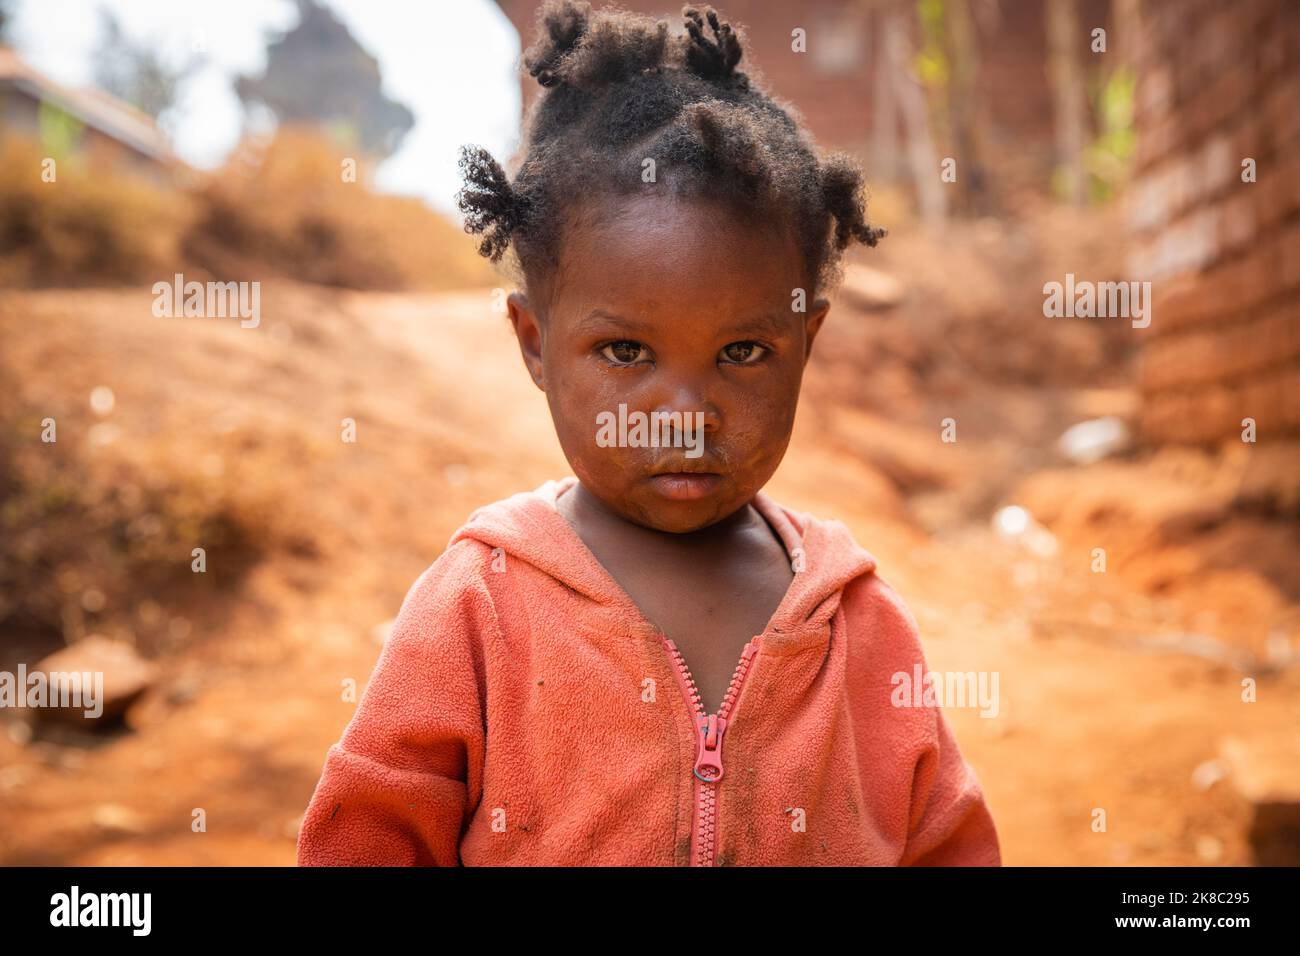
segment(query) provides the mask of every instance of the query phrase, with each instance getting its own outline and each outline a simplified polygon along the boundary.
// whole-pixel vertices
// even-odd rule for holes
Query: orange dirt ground
[[[47,407],[98,481],[122,466],[163,481],[194,474],[274,496],[285,537],[238,569],[213,568],[227,583],[194,595],[110,593],[98,632],[130,638],[140,602],[183,623],[145,650],[161,667],[156,687],[129,713],[130,729],[91,746],[43,737],[28,741],[12,719],[0,719],[0,864],[292,865],[297,827],[324,758],[355,709],[340,699],[344,679],[363,687],[402,595],[474,507],[567,473],[543,399],[525,375],[504,316],[491,311],[491,290],[424,295],[332,292],[302,285],[264,289],[261,328],[242,330],[235,319],[153,319],[148,289],[8,294],[0,300],[0,336],[35,438]],[[910,378],[906,319],[837,310],[813,360],[794,441],[769,491],[786,504],[846,522],[917,616],[932,669],[998,671],[1002,714],[985,720],[973,709],[947,711],[964,752],[985,785],[1009,865],[1248,864],[1248,806],[1228,779],[1197,787],[1192,771],[1221,755],[1225,740],[1287,741],[1300,725],[1300,670],[1260,665],[1265,636],[1282,624],[1295,644],[1295,582],[1250,566],[1218,567],[1198,552],[1198,537],[1150,541],[1129,518],[1061,518],[1056,554],[1042,558],[995,534],[989,516],[1022,493],[1067,512],[1059,500],[1152,482],[1152,494],[1177,482],[1140,461],[1047,473],[1056,434],[1078,419],[1132,406],[1123,384],[1097,389],[1069,377],[988,390],[999,370],[950,386],[941,376]],[[851,352],[868,323],[896,347],[902,364],[855,372],[835,359]],[[114,390],[113,431],[90,441],[87,397],[100,384]],[[1205,634],[1245,655],[1246,668],[1191,651],[1179,635]],[[1258,536],[1294,567],[1295,532],[1261,528]],[[924,395],[896,417],[876,398],[911,388]],[[963,430],[954,446],[938,442],[939,422],[949,407]],[[22,636],[0,635],[0,667],[13,667]],[[1093,547],[1118,548],[1111,571],[1091,573]],[[1258,676],[1258,703],[1241,703],[1241,677]],[[339,442],[340,419],[357,420],[357,444]],[[1093,833],[1091,813],[1106,808],[1107,832]],[[195,809],[206,811],[206,833],[190,829]]]

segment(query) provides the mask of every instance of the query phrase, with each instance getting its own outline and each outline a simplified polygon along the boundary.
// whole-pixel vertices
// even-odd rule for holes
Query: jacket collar
[[[557,508],[557,498],[578,481],[570,475],[475,510],[450,540],[448,547],[465,538],[474,539],[528,563],[599,604],[640,617],[640,612],[627,594],[597,560]],[[875,572],[876,559],[854,542],[847,528],[839,521],[820,519],[785,508],[760,491],[752,502],[781,538],[796,572],[786,594],[772,618],[767,631],[779,634],[823,629],[839,605],[844,586],[857,577]]]

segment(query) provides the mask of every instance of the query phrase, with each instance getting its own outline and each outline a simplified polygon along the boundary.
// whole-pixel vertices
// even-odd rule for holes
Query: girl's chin
[[[726,501],[716,498],[692,498],[684,500],[671,499],[655,495],[637,500],[634,512],[627,515],[628,519],[644,527],[659,531],[678,534],[698,531],[724,520],[744,505],[743,501],[738,505],[731,503],[729,495]]]

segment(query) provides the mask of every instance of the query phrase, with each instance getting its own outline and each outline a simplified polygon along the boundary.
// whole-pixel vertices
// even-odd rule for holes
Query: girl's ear
[[[545,387],[542,357],[543,331],[541,323],[524,294],[517,291],[510,294],[507,299],[508,314],[516,335],[527,370],[538,388],[545,392]]]
[[[818,298],[812,303],[812,307],[805,317],[805,352],[804,361],[805,365],[810,357],[813,343],[828,313],[831,303],[827,298]]]

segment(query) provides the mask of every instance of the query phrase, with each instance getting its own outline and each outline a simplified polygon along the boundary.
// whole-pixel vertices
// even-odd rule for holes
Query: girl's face
[[[657,196],[629,198],[587,217],[564,232],[561,259],[544,317],[518,292],[509,297],[509,310],[529,372],[546,395],[562,449],[580,482],[608,509],[634,523],[661,531],[688,532],[712,525],[746,505],[769,479],[783,457],[792,430],[802,375],[815,336],[830,306],[826,300],[807,301],[808,282],[793,238],[775,222],[770,229],[745,225],[722,203]]]

